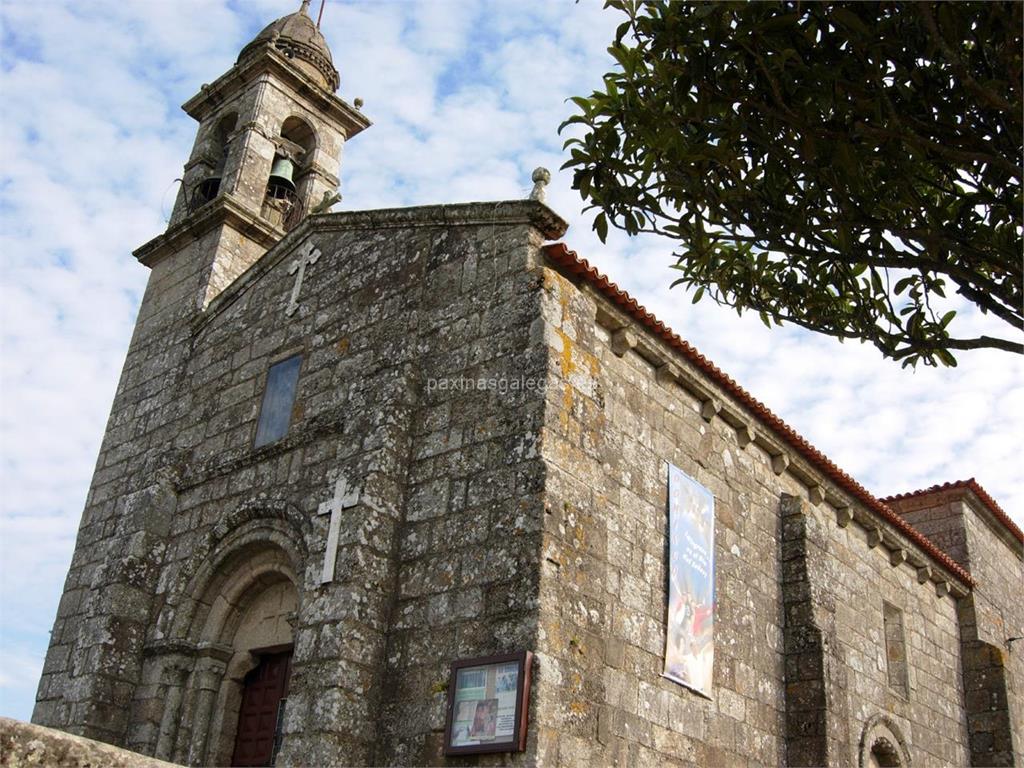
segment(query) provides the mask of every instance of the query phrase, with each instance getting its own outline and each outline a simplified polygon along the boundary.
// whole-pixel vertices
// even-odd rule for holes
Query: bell
[[[204,201],[208,202],[214,199],[218,193],[226,164],[227,154],[227,148],[225,147],[222,152],[216,166],[210,175],[199,183],[199,194]]]
[[[294,164],[291,159],[278,154],[274,159],[268,182],[268,195],[274,198],[281,199],[289,197],[295,193],[296,189],[293,179],[294,169]]]

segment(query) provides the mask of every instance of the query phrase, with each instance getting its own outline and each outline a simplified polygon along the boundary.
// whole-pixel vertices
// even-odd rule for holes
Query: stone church
[[[94,474],[38,691],[34,722],[187,765],[922,766],[1024,764],[1024,535],[974,480],[883,499],[875,497],[562,242],[567,224],[543,203],[542,172],[531,199],[331,213],[343,146],[371,124],[358,107],[335,96],[340,76],[304,1],[300,10],[272,23],[242,50],[235,66],[183,105],[199,129],[168,229],[133,254],[151,271]],[[714,659],[709,688],[701,694],[666,677],[667,485],[670,464],[714,494]],[[522,652],[531,686],[521,697],[522,742],[488,755],[461,757],[448,750],[452,664],[458,660]]]

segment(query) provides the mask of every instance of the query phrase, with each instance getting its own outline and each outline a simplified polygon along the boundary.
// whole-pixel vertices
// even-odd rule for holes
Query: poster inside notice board
[[[526,708],[528,704],[530,670],[532,655],[529,651],[505,655],[463,660],[453,663],[451,672],[445,741],[445,754],[521,751],[525,747],[526,723]]]
[[[714,552],[714,496],[710,491],[670,463],[668,476],[669,522],[669,583],[664,676],[706,696],[711,694],[714,654],[715,571]]]

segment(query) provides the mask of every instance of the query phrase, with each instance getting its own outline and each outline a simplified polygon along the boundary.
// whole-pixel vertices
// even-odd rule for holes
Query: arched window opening
[[[912,762],[908,746],[901,733],[900,729],[892,719],[883,714],[875,714],[865,723],[860,742],[858,765],[862,768],[911,768]]]
[[[893,744],[884,738],[879,738],[873,745],[870,752],[869,766],[872,768],[898,768],[902,765],[898,751]]]
[[[311,126],[300,118],[293,116],[286,119],[282,125],[281,132],[281,137],[286,140],[298,146],[302,153],[307,156],[312,154],[316,144],[316,136]]]
[[[219,194],[228,156],[230,139],[237,122],[237,115],[232,113],[219,120],[210,135],[206,149],[203,156],[203,161],[210,170],[206,176],[198,184],[193,195],[195,208],[211,201]]]
[[[263,213],[272,223],[282,226],[286,231],[291,229],[303,218],[306,203],[302,179],[308,170],[316,143],[316,136],[310,124],[295,116],[287,118],[282,125],[280,135],[275,141],[277,150],[274,156],[268,181]]]

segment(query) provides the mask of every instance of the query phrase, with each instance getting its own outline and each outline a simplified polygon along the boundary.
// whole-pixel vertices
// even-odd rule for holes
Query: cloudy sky
[[[129,252],[162,231],[196,128],[179,105],[230,67],[241,47],[272,19],[296,9],[299,0],[0,0],[0,175],[0,339],[0,714],[27,719],[98,447],[147,275]],[[881,359],[872,348],[813,336],[797,329],[767,330],[757,321],[670,290],[670,245],[654,239],[597,241],[567,172],[555,172],[563,161],[557,127],[570,111],[566,97],[589,92],[611,64],[605,49],[619,20],[596,0],[371,2],[328,1],[323,27],[341,74],[341,97],[365,99],[364,111],[376,124],[347,145],[341,175],[345,209],[526,197],[532,169],[541,164],[554,172],[548,202],[572,223],[566,240],[879,496],[973,476],[1023,525],[1024,492],[1017,480],[1024,428],[1024,367],[1019,357],[997,352],[963,353],[958,369],[908,371]],[[965,307],[965,323],[985,325]]]

